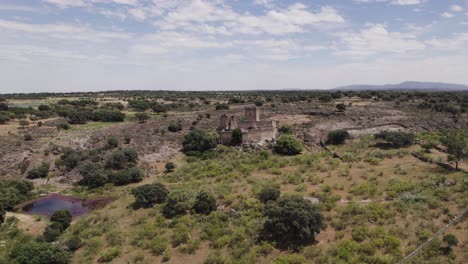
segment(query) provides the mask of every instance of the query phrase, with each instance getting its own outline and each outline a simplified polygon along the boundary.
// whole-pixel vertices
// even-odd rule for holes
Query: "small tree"
[[[161,183],[156,183],[154,184],[148,184],[137,187],[132,190],[132,194],[135,198],[135,205],[138,207],[146,207],[146,208],[154,206],[154,204],[163,203],[166,199],[168,192],[167,188]]]
[[[201,152],[215,148],[217,144],[218,135],[214,133],[207,133],[201,130],[195,129],[193,129],[190,133],[185,136],[183,143],[183,150],[184,152],[195,151],[199,151]]]
[[[152,108],[153,112],[157,113],[160,114],[158,113],[163,113],[167,112],[167,108],[166,106],[162,104],[157,103],[152,106]]]
[[[232,130],[232,142],[231,140],[232,145],[240,145],[242,142],[242,132],[240,128],[236,128]]]
[[[144,123],[151,118],[150,117],[148,114],[140,112],[139,112],[135,114],[135,116],[139,123]]]
[[[79,249],[80,248],[82,244],[82,240],[78,237],[76,236],[72,236],[70,239],[65,242],[66,247],[71,251],[75,251]]]
[[[176,190],[178,191],[174,191],[169,194],[166,202],[162,210],[162,214],[163,213],[165,217],[170,218],[180,215],[185,214],[191,207],[189,200],[188,194],[184,191],[180,190]]]
[[[67,229],[72,221],[72,215],[70,211],[66,210],[56,210],[52,215],[50,219],[50,221],[59,223],[62,226],[63,230]]]
[[[165,166],[166,172],[170,172],[175,171],[173,170],[177,167],[176,166],[172,161],[171,163],[170,161],[166,163]]]
[[[302,246],[315,240],[315,235],[319,233],[323,226],[323,217],[316,207],[301,197],[293,196],[279,198],[277,202],[267,205],[265,212],[267,218],[263,226],[262,235],[264,239],[274,242],[281,248],[291,248],[296,250],[302,247]]]
[[[346,139],[350,138],[350,134],[345,130],[337,130],[333,131],[330,131],[328,134],[328,141],[330,144],[337,145],[344,143],[346,140]]]
[[[108,182],[108,178],[106,174],[105,174],[101,165],[100,164],[88,162],[80,166],[79,171],[80,173],[83,177],[82,181],[80,182],[81,184],[89,187],[90,188],[96,188],[102,186]]]
[[[444,241],[447,245],[450,250],[451,248],[452,247],[458,245],[459,242],[455,235],[451,234],[448,234],[443,237],[443,243]]]
[[[200,191],[197,195],[195,201],[193,208],[193,209],[196,213],[203,214],[207,215],[216,210],[216,201],[214,197],[209,193],[205,191]]]
[[[287,155],[295,155],[299,154],[303,150],[303,146],[301,142],[295,137],[291,135],[283,135],[278,138],[278,139],[274,148],[275,151],[280,154]]]
[[[263,203],[267,203],[269,201],[276,201],[280,196],[280,191],[278,188],[271,186],[267,186],[263,188],[262,188],[258,195],[258,199]]]
[[[448,161],[454,163],[457,170],[459,166],[459,163],[468,157],[468,132],[464,130],[453,130],[446,134],[444,138],[442,139],[442,143],[446,146],[448,154]]]

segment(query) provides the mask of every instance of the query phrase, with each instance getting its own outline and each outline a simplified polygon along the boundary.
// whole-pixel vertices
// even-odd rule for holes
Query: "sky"
[[[254,0],[0,0],[0,93],[31,92],[56,92],[122,90],[237,90],[260,89],[324,89],[353,84],[383,84],[410,81],[426,81],[468,84],[468,0]]]

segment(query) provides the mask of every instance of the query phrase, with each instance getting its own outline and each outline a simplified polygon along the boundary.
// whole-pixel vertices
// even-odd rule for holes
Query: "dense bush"
[[[96,188],[102,186],[108,182],[108,178],[100,164],[88,162],[80,166],[79,171],[83,178],[80,183],[83,185],[87,186],[90,188]]]
[[[291,135],[281,135],[277,140],[276,144],[274,148],[275,152],[285,155],[295,155],[299,154],[303,150],[303,146],[301,142],[295,137]]]
[[[156,113],[163,113],[167,112],[168,108],[165,105],[157,103],[152,106],[152,111]]]
[[[228,104],[220,103],[222,104],[217,104],[215,107],[216,110],[227,110],[229,109],[229,105]]]
[[[62,231],[63,230],[67,229],[72,221],[72,214],[67,210],[56,210],[52,215],[50,219],[50,221],[59,223],[62,227]]]
[[[89,114],[82,111],[72,111],[67,114],[67,119],[70,124],[84,124],[90,119]]]
[[[143,123],[144,123],[151,118],[150,117],[149,115],[145,113],[139,113],[141,112],[137,113],[136,112],[135,116],[138,121],[138,122]]]
[[[167,200],[162,210],[163,213],[165,217],[170,218],[180,215],[185,214],[191,207],[188,194],[185,191],[179,190],[171,192],[168,196]]]
[[[173,172],[176,167],[176,165],[172,162],[168,161],[170,162],[166,162],[165,167],[166,172]]]
[[[56,126],[58,130],[69,130],[71,128],[69,124],[65,121],[61,122],[59,122]]]
[[[108,176],[109,181],[119,186],[142,181],[144,177],[144,174],[142,170],[137,167],[132,167],[110,173]]]
[[[267,218],[263,226],[262,235],[264,239],[274,242],[281,248],[287,248],[298,249],[304,245],[315,240],[315,235],[319,233],[323,226],[323,217],[316,207],[301,197],[291,196],[279,198],[275,203],[268,204],[264,214]]]
[[[31,141],[33,138],[31,134],[28,133],[24,135],[24,140],[27,141]]]
[[[44,178],[48,176],[49,170],[49,163],[45,161],[42,161],[40,165],[35,167],[28,171],[27,176],[27,178],[32,179],[40,178]]]
[[[0,113],[0,124],[4,124],[8,122],[9,120],[10,122],[10,117],[7,115],[3,113]]]
[[[336,109],[340,111],[345,111],[346,109],[346,105],[342,103],[340,103],[336,105]]]
[[[415,137],[415,135],[411,133],[392,131],[383,131],[375,135],[376,140],[381,140],[385,141],[388,145],[390,145],[394,147],[401,147],[408,146],[414,143]]]
[[[132,194],[135,198],[135,203],[136,207],[151,207],[155,204],[162,203],[165,201],[168,194],[168,190],[163,184],[159,183],[153,184],[148,184],[137,187],[132,189]]]
[[[168,127],[168,131],[173,132],[177,132],[182,130],[182,126],[181,122],[171,122]]]
[[[280,191],[278,188],[271,186],[265,186],[267,187],[263,187],[258,194],[258,198],[262,203],[266,203],[269,201],[276,201],[280,196]]]
[[[318,99],[319,101],[324,102],[328,102],[332,101],[333,98],[332,97],[330,94],[324,94],[318,97]]]
[[[236,128],[232,130],[232,142],[231,140],[232,145],[238,145],[242,143],[242,132],[240,128]]]
[[[125,114],[119,111],[115,111],[106,109],[99,109],[93,113],[92,118],[93,121],[112,122],[123,122],[125,118]]]
[[[9,210],[13,210],[13,207],[29,198],[30,191],[31,191],[35,188],[31,182],[22,180],[2,180],[0,183],[0,208],[4,211]]]
[[[118,140],[116,139],[117,138],[111,137],[107,139],[107,143],[106,147],[109,149],[117,148],[119,144]]]
[[[11,263],[24,264],[41,264],[45,263],[56,264],[66,264],[70,262],[71,254],[59,245],[52,244],[44,242],[29,241],[31,242],[17,243],[9,255]]]
[[[335,145],[343,144],[346,140],[350,138],[350,134],[345,130],[337,130],[333,131],[330,131],[328,134],[328,143]]]
[[[75,251],[79,249],[80,248],[82,244],[82,240],[78,237],[76,236],[72,236],[70,239],[65,242],[66,247],[71,251]]]
[[[216,199],[209,193],[205,191],[200,191],[197,195],[193,206],[193,210],[197,213],[201,214],[205,214],[207,215],[216,210]]]
[[[218,140],[217,134],[211,133],[210,134],[198,129],[193,129],[190,133],[185,136],[183,143],[183,150],[184,152],[195,151],[199,151],[201,152],[215,148],[217,144],[217,138]]]
[[[284,125],[282,126],[278,129],[279,134],[280,133],[281,134],[287,134],[292,135],[294,133],[294,129],[290,126],[286,125]]]

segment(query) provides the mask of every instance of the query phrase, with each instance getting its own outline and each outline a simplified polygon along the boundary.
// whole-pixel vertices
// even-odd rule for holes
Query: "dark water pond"
[[[106,199],[82,200],[82,199],[76,197],[57,194],[53,194],[46,197],[38,198],[27,202],[19,206],[23,211],[32,214],[50,216],[57,210],[69,210],[73,217],[84,215],[88,213],[94,208],[101,207],[110,201]]]

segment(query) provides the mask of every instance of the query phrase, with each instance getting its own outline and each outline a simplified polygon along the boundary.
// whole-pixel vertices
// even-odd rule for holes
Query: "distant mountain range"
[[[332,89],[335,90],[347,91],[354,90],[412,90],[433,91],[468,91],[468,85],[454,84],[447,83],[427,82],[422,82],[408,81],[398,84],[373,85],[355,85],[343,86]]]

